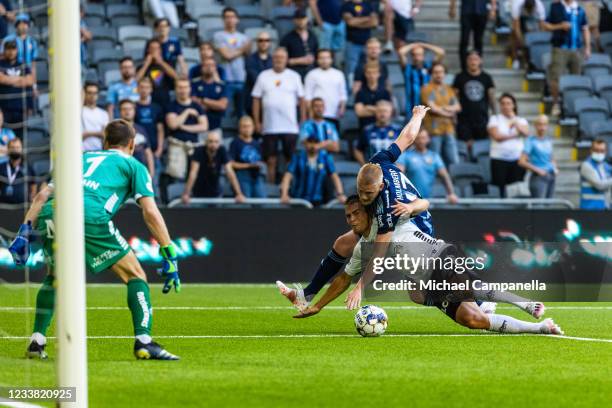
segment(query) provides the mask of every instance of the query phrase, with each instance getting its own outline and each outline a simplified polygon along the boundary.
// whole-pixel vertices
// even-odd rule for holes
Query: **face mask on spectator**
[[[591,153],[591,157],[594,161],[599,162],[603,162],[605,159],[605,153]]]

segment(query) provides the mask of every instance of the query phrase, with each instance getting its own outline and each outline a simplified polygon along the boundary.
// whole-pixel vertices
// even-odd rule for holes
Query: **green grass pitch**
[[[293,311],[272,285],[186,285],[180,294],[162,295],[160,285],[152,285],[154,313],[153,337],[182,358],[179,362],[137,361],[132,356],[131,318],[126,305],[126,289],[121,285],[89,285],[87,293],[88,310],[89,398],[91,407],[299,407],[416,406],[455,407],[610,406],[612,399],[612,304],[596,303],[550,304],[546,314],[562,326],[566,335],[583,339],[491,334],[462,328],[434,308],[413,307],[409,303],[378,304],[385,308],[390,319],[387,333],[379,338],[361,338],[355,332],[352,312],[342,309],[340,300],[316,316],[301,320],[292,319]],[[31,328],[37,285],[2,285],[0,289],[0,386],[53,386],[55,376],[55,358],[54,339],[50,340],[48,361],[25,360],[24,353]],[[502,305],[498,312],[530,320],[523,312]]]

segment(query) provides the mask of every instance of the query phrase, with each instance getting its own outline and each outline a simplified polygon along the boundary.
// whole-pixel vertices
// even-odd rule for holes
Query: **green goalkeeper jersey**
[[[143,197],[150,197],[154,196],[152,180],[145,166],[133,157],[118,150],[107,150],[83,153],[83,175],[85,218],[85,223],[97,224],[108,223],[127,200],[133,197],[136,201]],[[52,217],[54,199],[50,199],[45,205],[41,213],[41,217]]]

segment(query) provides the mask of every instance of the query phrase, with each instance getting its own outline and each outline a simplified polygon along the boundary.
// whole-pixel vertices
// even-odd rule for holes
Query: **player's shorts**
[[[411,18],[407,18],[398,13],[394,11],[393,25],[394,27],[394,37],[402,41],[406,41],[408,34],[414,31],[415,27],[414,20]]]
[[[107,269],[116,263],[121,259],[131,250],[128,243],[111,221],[105,224],[95,224],[85,223],[84,229],[85,237],[85,254],[86,266],[89,272],[96,274]],[[49,266],[54,267],[54,240],[55,228],[52,219],[41,217],[38,222],[37,228],[43,238],[43,250]]]
[[[435,302],[432,306],[436,307],[454,321],[456,321],[456,317],[457,311],[462,302],[437,301],[439,302]]]

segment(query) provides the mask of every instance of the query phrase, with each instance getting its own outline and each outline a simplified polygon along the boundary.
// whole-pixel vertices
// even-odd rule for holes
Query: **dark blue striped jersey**
[[[393,209],[392,207],[396,202],[409,203],[419,198],[422,198],[421,194],[405,175],[394,164],[401,154],[401,150],[395,142],[387,149],[381,151],[372,157],[370,163],[377,164],[382,168],[384,188],[380,192],[374,203],[376,207],[375,215],[378,226],[378,234],[383,234],[394,230],[400,218],[392,213]],[[410,222],[414,223],[418,229],[427,234],[433,237],[433,230],[432,217],[428,211],[424,211],[411,219]]]

